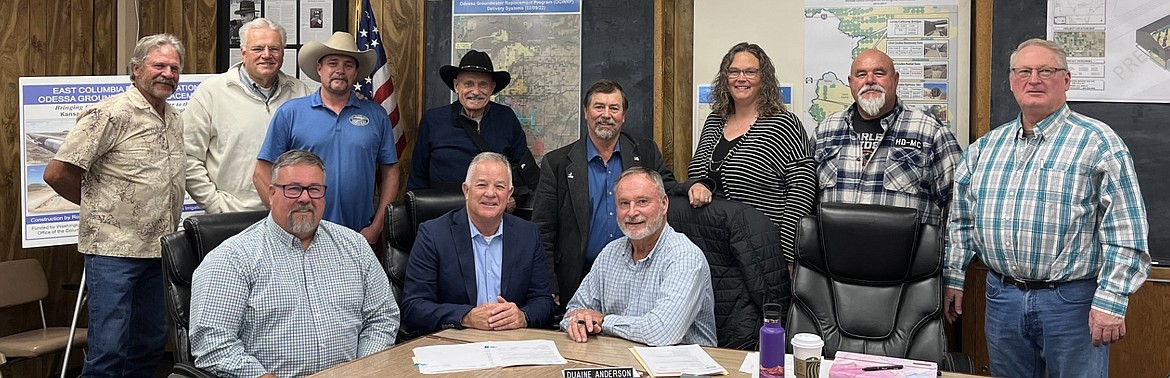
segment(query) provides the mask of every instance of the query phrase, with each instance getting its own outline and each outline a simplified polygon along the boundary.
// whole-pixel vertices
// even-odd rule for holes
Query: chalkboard
[[[649,138],[653,136],[654,16],[654,1],[582,1],[582,49],[581,96],[594,81],[604,78],[617,81],[623,88],[630,105],[624,122],[623,131],[638,137]],[[425,96],[427,108],[450,104],[452,91],[443,83],[438,74],[440,66],[457,64],[457,58],[453,63],[451,55],[452,0],[426,1]],[[584,118],[579,125],[584,136]]]
[[[1134,158],[1134,162],[1146,206],[1149,225],[1149,247],[1153,260],[1164,265],[1170,264],[1170,196],[1164,195],[1170,181],[1170,155],[1164,147],[1170,142],[1170,104],[1079,102],[1068,102],[1073,110],[1104,122],[1114,129],[1128,146]],[[1046,1],[995,0],[993,13],[991,122],[992,128],[1017,118],[1019,109],[1010,90],[1008,79],[1010,53],[1021,42],[1030,38],[1046,36]]]

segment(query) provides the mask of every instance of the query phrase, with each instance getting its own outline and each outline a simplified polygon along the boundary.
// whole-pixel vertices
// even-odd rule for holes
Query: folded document
[[[568,363],[560,354],[552,340],[526,340],[524,341],[495,341],[464,344],[423,346],[414,348],[413,362],[422,374],[434,374],[512,366],[533,365],[559,365]]]

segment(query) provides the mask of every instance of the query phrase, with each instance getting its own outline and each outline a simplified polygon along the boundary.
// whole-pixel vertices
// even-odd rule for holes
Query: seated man
[[[505,213],[505,206],[513,191],[512,176],[507,159],[497,152],[479,153],[471,162],[462,189],[466,199],[466,208],[454,210],[420,225],[407,267],[403,296],[404,324],[411,329],[427,333],[446,328],[471,328],[487,330],[502,330],[526,327],[543,327],[548,321],[553,305],[548,282],[544,251],[539,232],[535,224]]]
[[[191,297],[190,330],[191,344],[196,366],[218,376],[246,377],[305,376],[383,350],[394,344],[399,322],[399,312],[386,275],[363,236],[355,231],[321,219],[326,189],[324,163],[316,156],[304,150],[291,150],[277,157],[271,172],[272,181],[266,193],[271,204],[270,216],[229,239],[211,252],[194,272]]]
[[[673,230],[666,222],[668,201],[660,173],[643,167],[631,167],[620,175],[615,183],[615,194],[619,226],[626,236],[610,242],[600,253],[567,306],[567,313],[559,326],[576,342],[587,342],[590,334],[604,333],[653,346],[683,344],[716,345],[714,306],[710,271],[705,256],[686,236]]]

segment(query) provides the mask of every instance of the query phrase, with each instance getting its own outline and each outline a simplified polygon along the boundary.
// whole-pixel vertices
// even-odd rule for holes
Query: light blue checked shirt
[[[716,345],[714,303],[709,266],[701,250],[684,235],[676,232],[669,225],[665,225],[658,241],[647,257],[635,263],[632,257],[632,247],[628,237],[622,237],[609,243],[600,253],[567,307],[567,312],[583,308],[593,309],[606,315],[602,327],[602,333],[654,346],[682,344]],[[560,329],[565,330],[569,321],[568,317],[560,323]]]
[[[868,162],[864,166],[862,143],[852,124],[853,116],[856,111],[856,104],[826,119],[817,127],[814,154],[816,160],[821,202],[861,203],[912,208],[920,210],[923,222],[940,225],[944,223],[942,214],[951,201],[953,173],[962,152],[952,132],[935,118],[916,108],[907,108],[899,101],[892,114],[879,121],[884,131],[883,138]]]
[[[1092,304],[1092,308],[1117,316],[1125,315],[1129,295],[1140,287],[1150,269],[1151,259],[1147,249],[1148,228],[1145,209],[1129,151],[1120,138],[1105,124],[1072,111],[1066,105],[1036,125],[1034,139],[1023,139],[1020,118],[993,130],[970,146],[955,172],[955,197],[948,230],[950,236],[944,273],[947,287],[962,289],[967,264],[976,254],[993,271],[1015,279],[1059,282],[1096,278],[1098,285]]]
[[[194,273],[189,333],[197,367],[222,377],[256,377],[267,372],[282,377],[309,375],[336,365],[383,350],[394,344],[399,322],[399,312],[385,274],[365,239],[353,230],[322,220],[314,240],[306,251],[299,240],[279,227],[270,216],[230,238],[210,253]]]

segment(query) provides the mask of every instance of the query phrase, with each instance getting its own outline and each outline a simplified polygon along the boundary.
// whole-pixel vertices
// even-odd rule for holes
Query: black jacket
[[[718,346],[738,349],[757,350],[758,332],[762,322],[763,303],[779,303],[782,309],[782,319],[786,319],[791,293],[790,282],[777,228],[763,213],[741,202],[717,199],[710,204],[696,209],[691,207],[686,197],[671,196],[667,222],[677,231],[686,235],[704,252],[711,270]]]
[[[541,164],[541,176],[536,192],[532,221],[539,226],[546,251],[551,293],[560,295],[561,309],[569,302],[586,273],[584,269],[584,259],[589,233],[589,225],[592,209],[589,200],[586,152],[587,136],[573,143],[546,154]],[[669,193],[677,186],[673,173],[664,165],[662,156],[656,144],[652,140],[635,138],[625,133],[620,133],[619,140],[623,168],[627,169],[634,166],[645,166],[662,174],[665,190]]]

